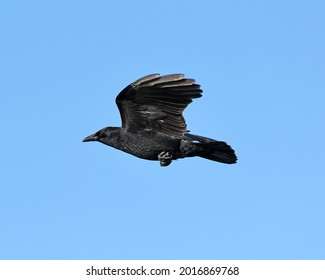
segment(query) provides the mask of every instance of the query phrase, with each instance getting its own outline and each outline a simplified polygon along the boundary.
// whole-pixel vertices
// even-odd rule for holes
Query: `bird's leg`
[[[167,166],[173,161],[171,160],[173,156],[172,157],[172,153],[163,151],[164,152],[159,153],[158,158],[158,159],[160,162],[160,166]]]

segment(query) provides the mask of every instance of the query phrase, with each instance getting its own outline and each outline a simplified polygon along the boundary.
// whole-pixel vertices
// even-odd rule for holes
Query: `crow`
[[[116,98],[116,103],[120,113],[122,122],[122,127],[106,127],[83,139],[83,142],[97,141],[143,159],[159,161],[161,166],[168,166],[174,160],[181,158],[198,156],[207,159],[223,163],[230,164],[236,163],[237,159],[234,151],[227,143],[188,133],[185,120],[182,114],[185,108],[191,103],[193,99],[201,97],[202,91],[199,84],[196,84],[194,79],[184,78],[184,74],[173,74],[162,76],[158,74],[151,74],[137,80],[126,87],[120,92]]]

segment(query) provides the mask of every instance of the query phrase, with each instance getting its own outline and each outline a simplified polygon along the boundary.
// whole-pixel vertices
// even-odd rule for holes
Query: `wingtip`
[[[156,73],[152,74],[150,74],[140,78],[133,82],[131,85],[134,87],[138,86],[148,81],[150,81],[159,77],[160,77],[160,74]]]
[[[171,81],[176,81],[184,78],[185,76],[186,75],[179,73],[175,73],[177,74],[169,74],[161,76],[161,79]]]
[[[135,87],[142,86],[150,84],[154,85],[158,84],[169,83],[177,82],[182,80],[182,85],[196,85],[199,87],[201,86],[197,84],[195,79],[187,78],[185,78],[185,74],[179,73],[169,74],[165,75],[161,75],[158,73],[153,73],[155,74],[150,74],[140,78],[135,81],[130,86]]]

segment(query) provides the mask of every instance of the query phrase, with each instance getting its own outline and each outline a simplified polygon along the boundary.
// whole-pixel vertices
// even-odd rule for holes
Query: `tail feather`
[[[203,152],[199,154],[200,157],[219,162],[230,164],[236,163],[237,159],[237,158],[234,151],[227,143],[220,141],[214,141],[216,142],[208,143],[201,143],[195,144],[203,147]]]
[[[232,164],[237,162],[237,157],[234,150],[227,143],[222,141],[218,141],[208,138],[205,137],[188,134],[187,135],[191,137],[192,140],[197,141],[197,142],[192,143],[196,146],[200,148],[200,152],[199,152],[198,156],[203,158],[219,162],[228,164]]]

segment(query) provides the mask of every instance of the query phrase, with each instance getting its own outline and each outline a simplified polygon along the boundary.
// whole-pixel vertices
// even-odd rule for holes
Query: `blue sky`
[[[325,33],[324,1],[140,1],[2,1],[0,5],[0,78],[1,106],[0,251],[0,259],[325,259],[325,177],[324,173],[325,139],[324,125],[325,117]],[[162,169],[157,162],[145,161],[97,143],[81,143],[84,137],[106,126],[120,126],[120,118],[114,100],[121,89],[138,78],[151,73],[184,73],[202,85],[203,97],[192,103],[185,112],[188,128],[193,133],[229,142],[236,151],[239,160],[237,165],[225,165],[199,158],[179,160]]]

